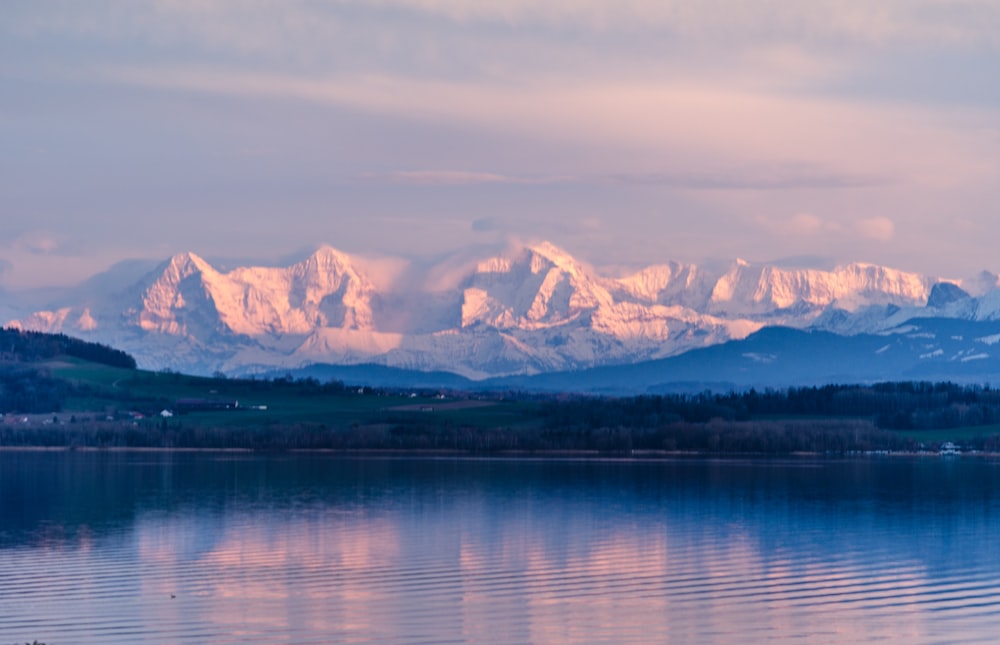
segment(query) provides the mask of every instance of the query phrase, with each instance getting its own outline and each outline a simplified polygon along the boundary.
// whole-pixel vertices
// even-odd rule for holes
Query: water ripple
[[[641,468],[632,473],[609,463],[612,484],[554,489],[515,480],[483,480],[476,470],[459,468],[442,479],[393,484],[383,496],[335,486],[314,473],[303,479],[293,473],[272,484],[259,472],[256,496],[218,497],[230,479],[198,481],[208,502],[163,503],[163,490],[152,484],[148,498],[135,498],[132,514],[121,520],[120,506],[89,521],[51,532],[56,513],[19,541],[0,548],[0,645],[42,640],[52,645],[100,643],[443,643],[854,642],[990,642],[1000,626],[1000,564],[988,549],[1000,515],[972,494],[967,503],[928,507],[906,496],[883,505],[859,504],[856,497],[802,501],[799,488],[826,474],[826,468],[796,469],[794,482],[768,476],[768,469],[710,467],[716,482],[709,485],[696,465],[680,484]],[[184,460],[167,466],[175,486],[185,478]],[[120,476],[122,487],[130,485],[128,468],[120,473],[95,471],[94,477]],[[491,463],[491,478],[506,467]]]

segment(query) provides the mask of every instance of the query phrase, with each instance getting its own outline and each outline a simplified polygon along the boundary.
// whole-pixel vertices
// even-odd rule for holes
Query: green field
[[[971,440],[1000,435],[1000,425],[985,425],[981,426],[975,426],[939,429],[917,430],[902,430],[897,432],[903,435],[924,443],[938,443],[948,441],[960,444]]]
[[[319,425],[331,428],[346,428],[359,425],[386,424],[420,425],[424,424],[466,426],[478,428],[525,428],[538,426],[538,404],[529,402],[446,397],[427,392],[381,392],[370,389],[347,388],[334,391],[315,384],[200,377],[180,374],[108,367],[72,358],[61,357],[45,364],[54,376],[65,379],[88,391],[70,397],[61,415],[118,415],[137,412],[163,423],[162,409],[175,413],[165,423],[218,428],[259,428],[280,425]],[[217,401],[236,401],[239,406],[233,410],[195,410],[180,414],[177,403],[182,400]]]

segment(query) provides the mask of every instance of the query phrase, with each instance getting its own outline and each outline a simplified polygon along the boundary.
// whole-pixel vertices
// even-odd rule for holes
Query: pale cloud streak
[[[374,112],[411,122],[429,122],[489,130],[549,145],[572,144],[633,150],[684,161],[666,172],[675,173],[692,166],[801,165],[851,169],[850,176],[870,178],[851,184],[870,183],[872,177],[900,176],[913,181],[944,181],[985,168],[967,149],[972,144],[960,129],[966,120],[982,118],[965,110],[933,110],[887,104],[878,105],[730,91],[717,87],[591,81],[561,85],[527,83],[520,85],[451,82],[395,77],[305,78],[188,68],[137,69],[123,68],[108,71],[107,80],[155,89],[255,99],[302,101],[364,112]],[[937,152],[932,156],[921,153],[929,148]]]
[[[875,217],[873,218],[863,219],[856,223],[855,228],[857,232],[867,238],[878,241],[886,242],[892,239],[895,233],[895,225],[893,221],[886,217]]]
[[[441,186],[456,186],[467,185],[531,183],[528,178],[518,177],[485,172],[446,170],[409,170],[407,171],[398,171],[385,174],[369,173],[359,175],[357,179],[363,182],[400,184],[405,185]],[[539,183],[548,183],[544,179]]]
[[[989,73],[1000,65],[1000,4],[989,0],[817,0],[813,1],[643,0],[178,0],[54,1],[6,6],[0,26],[0,191],[6,196],[0,250],[12,264],[4,283],[43,279],[33,272],[80,277],[64,246],[95,259],[194,250],[209,254],[271,257],[321,241],[352,251],[393,254],[404,248],[435,255],[506,233],[547,237],[602,264],[714,256],[835,255],[838,261],[885,261],[940,274],[996,267],[991,241],[1000,235],[1000,149],[997,145],[1000,97]],[[15,240],[24,229],[50,231],[47,239]],[[952,253],[925,254],[929,245]]]
[[[342,0],[342,4],[352,6],[364,4],[400,8],[441,16],[460,23],[477,22],[501,23],[514,26],[545,25],[556,27],[575,26],[598,31],[620,29],[663,29],[695,39],[714,34],[724,37],[772,36],[776,33],[800,34],[802,38],[846,39],[882,45],[888,42],[999,42],[996,30],[992,28],[1000,17],[1000,8],[989,0],[970,0],[962,3],[959,11],[950,0],[885,0],[875,3],[858,0],[813,0],[809,3],[769,0],[747,4],[715,0],[693,3],[683,0],[551,0],[544,2],[529,0],[375,0]]]
[[[755,220],[761,227],[774,234],[791,237],[840,236],[849,238],[858,237],[881,242],[889,242],[895,236],[895,223],[890,218],[881,216],[844,222],[839,220],[823,218],[812,213],[800,212],[786,218],[759,217]]]
[[[35,255],[48,255],[52,254],[58,250],[60,245],[56,238],[52,234],[44,232],[34,232],[23,234],[13,241],[12,246],[14,250]]]
[[[390,184],[440,187],[494,184],[536,186],[557,185],[628,186],[665,187],[692,190],[779,190],[808,188],[825,189],[846,189],[883,186],[893,182],[890,178],[831,172],[816,168],[791,166],[787,167],[730,169],[717,171],[626,173],[595,175],[512,175],[484,172],[452,170],[411,170],[386,173],[364,173],[355,178],[359,183]]]
[[[838,233],[844,230],[843,225],[836,221],[827,220],[810,213],[800,212],[786,218],[758,217],[756,222],[767,230],[776,234],[794,236],[811,236],[826,233]]]

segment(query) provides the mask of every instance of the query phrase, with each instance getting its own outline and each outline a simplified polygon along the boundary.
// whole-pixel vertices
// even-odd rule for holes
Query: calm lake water
[[[600,461],[370,458],[319,456],[256,457],[227,454],[4,452],[0,454],[0,645],[39,640],[51,645],[87,643],[623,643],[846,642],[885,640],[913,643],[995,642],[1000,623],[1000,463],[982,459]]]

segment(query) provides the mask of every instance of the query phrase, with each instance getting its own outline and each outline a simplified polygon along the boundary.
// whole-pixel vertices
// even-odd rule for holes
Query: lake
[[[616,460],[341,457],[327,455],[253,456],[233,453],[47,452],[0,452],[0,645],[37,640],[53,645],[88,643],[623,643],[844,642],[888,640],[912,643],[993,642],[1000,627],[1000,464],[987,458],[741,459]]]

